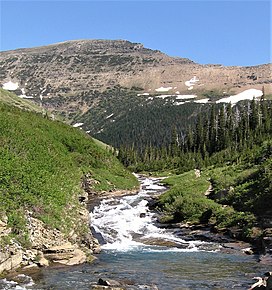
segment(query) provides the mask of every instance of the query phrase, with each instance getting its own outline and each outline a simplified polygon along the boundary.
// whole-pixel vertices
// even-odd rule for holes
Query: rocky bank
[[[81,202],[80,208],[78,208],[78,219],[74,221],[73,228],[71,226],[71,230],[68,235],[55,228],[49,228],[40,220],[34,217],[32,211],[26,211],[25,213],[27,221],[27,230],[29,234],[30,247],[24,247],[19,244],[14,237],[8,245],[2,245],[0,255],[0,274],[6,273],[21,267],[26,269],[31,268],[46,267],[53,263],[57,263],[65,265],[75,265],[94,260],[95,258],[92,254],[100,253],[100,247],[98,241],[93,237],[89,227],[90,220],[89,217],[89,212],[87,208],[88,195],[85,191],[78,197]],[[2,217],[0,223],[0,236],[1,240],[5,240],[12,230],[8,227],[7,217]],[[85,225],[88,231],[80,234],[75,229],[77,224]]]

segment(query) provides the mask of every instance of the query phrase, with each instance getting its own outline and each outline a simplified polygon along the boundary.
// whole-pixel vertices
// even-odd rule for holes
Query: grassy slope
[[[24,214],[27,209],[33,211],[35,216],[44,221],[47,225],[59,228],[64,232],[68,232],[78,204],[78,195],[81,190],[81,183],[83,175],[90,172],[92,178],[98,181],[94,186],[94,190],[129,189],[136,187],[138,183],[135,177],[126,170],[112,154],[97,144],[86,134],[80,130],[69,126],[57,121],[51,121],[39,114],[19,109],[0,102],[0,216],[8,215],[8,224],[12,229],[14,235],[20,238],[22,242],[27,242],[27,234],[24,230],[25,226]]]
[[[170,185],[170,190],[160,196],[159,202],[164,214],[162,221],[169,222],[175,222],[188,221],[197,223],[202,222],[213,224],[219,228],[236,226],[240,227],[243,231],[242,235],[246,237],[254,237],[253,230],[254,225],[262,228],[264,218],[271,215],[271,206],[270,202],[272,198],[272,186],[271,182],[272,176],[272,143],[268,141],[261,146],[253,149],[251,153],[241,157],[240,163],[216,168],[208,168],[203,171],[200,178],[196,178],[194,171],[187,172],[178,176],[174,176],[164,180],[165,184]],[[209,199],[204,195],[209,185],[209,180],[213,187],[213,194]]]
[[[1,88],[0,89],[0,102],[3,103],[14,106],[19,107],[19,108],[35,112],[42,112],[42,109],[29,100],[20,98],[14,94],[5,90]]]

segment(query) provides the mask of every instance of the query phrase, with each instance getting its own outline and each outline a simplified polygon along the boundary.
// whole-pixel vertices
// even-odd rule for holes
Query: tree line
[[[228,104],[212,104],[209,110],[202,112],[197,115],[196,122],[186,130],[178,130],[176,126],[167,129],[171,134],[170,141],[166,145],[163,141],[161,146],[155,146],[151,143],[145,146],[137,146],[136,142],[131,145],[121,145],[119,149],[118,158],[124,165],[136,171],[150,171],[174,169],[179,172],[183,172],[193,168],[206,166],[235,160],[238,162],[242,151],[245,155],[247,150],[251,150],[255,146],[259,145],[266,140],[271,140],[272,132],[272,103],[262,97],[260,101],[254,100],[241,102],[235,106]]]

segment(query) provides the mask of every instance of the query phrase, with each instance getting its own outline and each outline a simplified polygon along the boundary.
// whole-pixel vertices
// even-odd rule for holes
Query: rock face
[[[81,250],[76,248],[77,247],[69,242],[66,243],[58,246],[51,247],[44,251],[44,258],[50,261],[55,262],[66,265],[75,265],[83,263],[87,261],[87,258],[85,253]]]
[[[0,273],[2,273],[4,271],[9,271],[9,270],[18,268],[21,264],[23,260],[23,255],[21,250],[19,250],[14,252],[12,251],[4,253],[0,252]]]
[[[170,57],[160,51],[144,48],[142,44],[121,40],[76,40],[40,47],[0,52],[0,82],[2,86],[11,81],[13,85],[13,90],[17,90],[19,95],[32,96],[38,103],[41,99],[46,105],[63,110],[72,109],[76,104],[83,113],[89,108],[89,102],[83,98],[91,98],[94,91],[101,92],[118,85],[129,88],[140,88],[149,93],[163,92],[167,88],[171,88],[176,92],[185,93],[219,89],[228,92],[232,91],[237,93],[250,88],[260,89],[264,86],[266,93],[271,93],[271,64],[262,65],[251,67],[225,67],[221,65],[201,65],[185,58]],[[68,104],[64,104],[64,97],[72,98]],[[51,98],[57,98],[57,103],[52,104]],[[98,105],[94,102],[93,106]]]
[[[92,236],[90,231],[79,237],[72,228],[68,236],[57,229],[46,227],[42,221],[32,216],[32,212],[28,211],[26,212],[27,226],[29,234],[29,240],[32,248],[28,249],[23,248],[12,239],[11,245],[8,245],[1,249],[0,254],[0,274],[17,268],[20,266],[33,267],[33,265],[41,267],[47,267],[52,262],[71,266],[94,260],[91,254],[100,252],[100,247],[98,241],[94,238]],[[82,203],[82,206],[79,210],[79,219],[77,223],[86,225],[88,229],[89,221],[89,213],[86,207],[86,203]],[[0,238],[4,236],[6,233],[10,233],[4,218],[1,219],[1,227]],[[87,203],[87,196],[85,201]]]

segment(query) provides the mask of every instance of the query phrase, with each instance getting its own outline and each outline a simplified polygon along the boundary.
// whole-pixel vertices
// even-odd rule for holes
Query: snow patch
[[[180,93],[181,92],[177,91],[174,93],[179,95]]]
[[[205,99],[196,100],[193,102],[198,103],[205,104],[205,103],[209,102],[209,98],[205,98]]]
[[[115,114],[111,113],[113,114],[108,115],[106,118],[106,119],[110,118]]]
[[[18,96],[21,98],[29,99],[33,99],[33,96],[27,96],[24,88],[21,89],[22,94]]]
[[[154,90],[157,92],[167,92],[173,88],[171,87],[161,87]]]
[[[143,93],[141,94],[137,94],[137,96],[149,96],[149,93]]]
[[[195,98],[198,96],[196,95],[177,95],[176,98],[176,100],[191,99]]]
[[[77,127],[78,127],[82,126],[84,123],[77,123],[72,126],[76,128]]]
[[[6,90],[13,91],[17,90],[19,87],[18,81],[17,83],[14,83],[11,81],[8,82],[3,84],[2,88]]]
[[[155,98],[160,98],[164,99],[168,97],[171,97],[173,95],[157,95],[159,96],[155,96]]]
[[[230,103],[235,104],[240,101],[245,100],[252,100],[254,97],[257,98],[261,97],[263,94],[264,93],[260,90],[254,89],[248,89],[238,94],[224,98],[223,98],[215,102],[218,103]]]
[[[28,99],[33,99],[33,96],[21,95],[20,95],[17,97]]]
[[[194,84],[195,86],[198,81],[199,83],[199,78],[198,80],[196,76],[194,76],[194,77],[189,80],[190,81],[185,81],[185,84],[188,88],[188,90],[192,90],[194,86]]]
[[[172,104],[177,106],[182,105],[186,103],[189,103],[191,101],[187,101],[183,102],[175,102]]]

